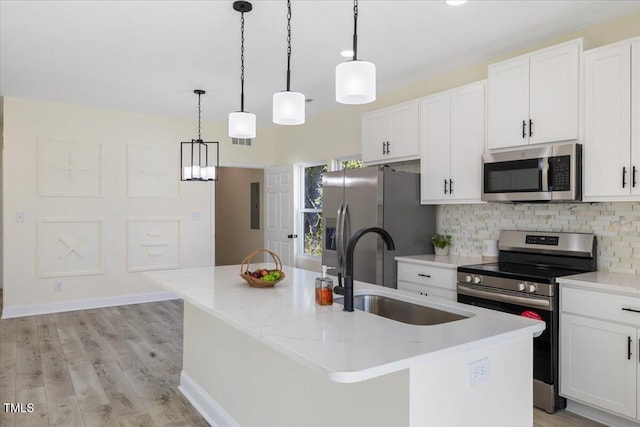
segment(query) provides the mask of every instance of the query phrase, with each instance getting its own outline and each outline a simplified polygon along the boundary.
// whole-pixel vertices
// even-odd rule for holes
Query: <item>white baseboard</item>
[[[147,293],[95,298],[40,304],[26,305],[11,307],[4,307],[2,313],[2,319],[63,312],[99,308],[124,305],[154,302],[178,299],[175,294],[168,292],[151,292]]]
[[[199,413],[214,427],[241,427],[204,389],[183,370],[180,376],[180,384],[179,389]]]
[[[567,411],[572,412],[581,416],[598,422],[608,426],[617,427],[640,427],[640,422],[629,420],[600,410],[578,402],[567,399]]]

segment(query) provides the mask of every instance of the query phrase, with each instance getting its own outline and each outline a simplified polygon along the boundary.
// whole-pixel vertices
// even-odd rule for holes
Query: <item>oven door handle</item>
[[[546,299],[524,297],[482,290],[470,287],[464,284],[457,284],[457,290],[458,294],[481,298],[489,300],[508,303],[528,307],[537,308],[546,311],[553,311],[553,307],[550,300]]]

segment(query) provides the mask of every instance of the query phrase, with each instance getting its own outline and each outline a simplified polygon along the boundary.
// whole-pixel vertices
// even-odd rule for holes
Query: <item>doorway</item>
[[[252,252],[264,247],[264,205],[263,200],[264,178],[264,170],[257,168],[221,167],[219,173],[219,179],[215,185],[215,266],[242,264],[243,259]],[[253,261],[261,262],[261,258]]]

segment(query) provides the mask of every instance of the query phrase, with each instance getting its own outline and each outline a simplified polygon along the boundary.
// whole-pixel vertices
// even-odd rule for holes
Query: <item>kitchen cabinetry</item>
[[[560,141],[573,140],[578,138],[578,116],[580,56],[582,49],[582,38],[571,41],[489,66],[488,71],[488,149],[494,149]]]
[[[585,97],[584,118],[584,160],[585,164],[584,187],[584,201],[613,201],[640,200],[640,121],[640,38],[588,51],[584,56],[585,65],[584,78]]]
[[[399,161],[414,160],[419,158],[418,121],[418,100],[408,102],[368,113],[362,115],[361,124],[361,139],[362,161],[367,164],[385,163]]]
[[[418,255],[410,256],[396,257],[397,265],[397,288],[414,294],[426,297],[434,297],[452,301],[456,301],[457,297],[456,288],[456,272],[459,265],[477,264],[481,258],[452,256]]]
[[[640,304],[638,296],[611,294],[606,289],[609,285],[603,285],[601,290],[582,289],[561,285],[560,342],[560,394],[566,397],[614,414],[636,420],[640,419],[638,412],[640,363],[638,340],[640,336]]]
[[[485,145],[485,81],[423,98],[420,102],[421,154],[421,203],[426,204],[467,203],[480,202],[481,194],[481,173],[482,155]]]

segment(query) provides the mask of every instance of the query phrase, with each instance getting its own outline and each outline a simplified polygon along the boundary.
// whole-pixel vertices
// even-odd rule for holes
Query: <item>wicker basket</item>
[[[241,271],[240,275],[250,286],[259,288],[272,287],[277,283],[284,279],[285,275],[284,271],[282,269],[282,264],[280,259],[277,254],[266,249],[260,249],[253,252],[243,259],[241,266]],[[250,266],[253,256],[263,252],[269,253],[273,259],[276,265],[275,269],[280,271],[281,275],[279,279],[275,281],[265,281],[251,276],[250,271]]]

